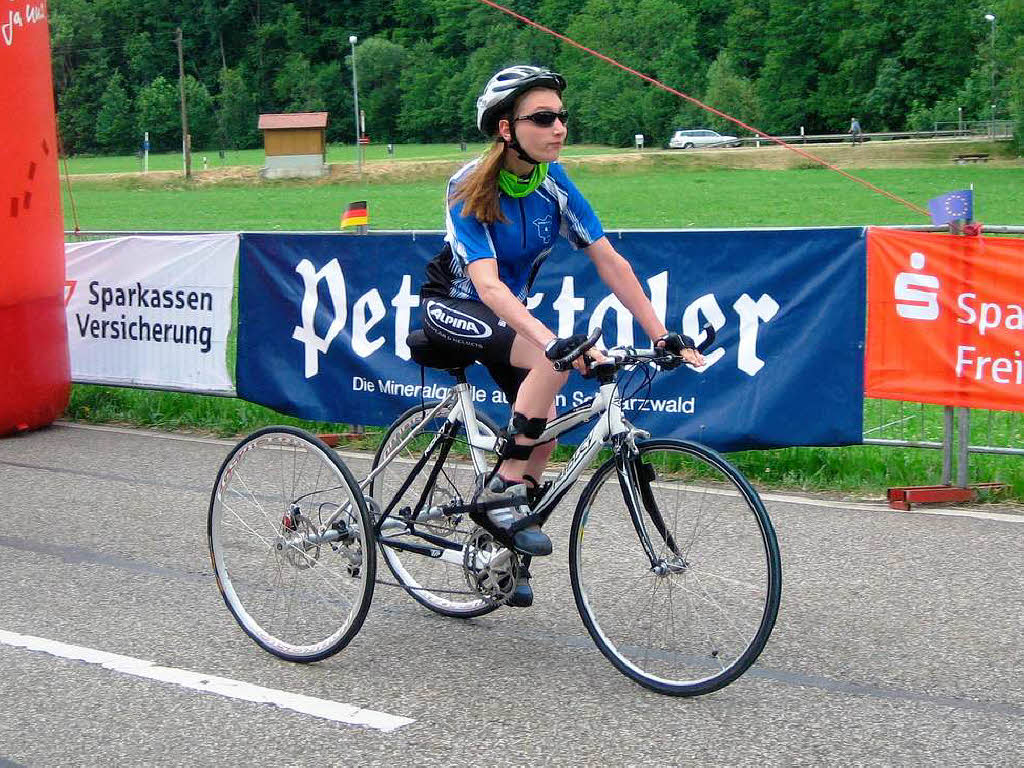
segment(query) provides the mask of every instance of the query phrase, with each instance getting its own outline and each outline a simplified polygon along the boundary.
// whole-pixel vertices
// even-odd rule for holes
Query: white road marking
[[[262,687],[241,681],[158,665],[151,661],[111,653],[37,637],[0,630],[0,643],[7,645],[45,653],[58,657],[99,665],[112,671],[176,685],[188,689],[256,703],[268,704],[336,722],[367,727],[387,732],[415,722],[415,720],[329,700]]]
[[[65,428],[90,431],[103,432],[167,440],[229,446],[234,446],[239,440],[209,437],[202,437],[197,435],[177,434],[139,428],[113,426],[72,422],[63,420],[54,421],[54,426]]]

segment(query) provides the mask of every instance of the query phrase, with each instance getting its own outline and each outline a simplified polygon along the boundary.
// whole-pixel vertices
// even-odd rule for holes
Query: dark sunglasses
[[[564,110],[557,112],[546,110],[535,112],[535,113],[514,118],[514,122],[517,121],[527,120],[541,127],[549,127],[553,125],[556,119],[559,119],[563,125],[567,125],[568,117],[568,113]]]

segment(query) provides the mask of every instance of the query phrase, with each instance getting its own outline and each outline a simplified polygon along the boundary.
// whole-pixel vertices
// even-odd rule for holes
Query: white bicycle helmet
[[[488,82],[482,94],[477,100],[477,124],[479,129],[488,136],[496,134],[498,121],[503,114],[510,110],[515,99],[524,92],[534,87],[549,87],[561,93],[566,87],[566,80],[562,75],[543,68],[525,65],[517,65],[500,70]]]

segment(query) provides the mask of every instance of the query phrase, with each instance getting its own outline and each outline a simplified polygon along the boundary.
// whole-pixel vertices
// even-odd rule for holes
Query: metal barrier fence
[[[955,136],[993,138],[1007,138],[1013,136],[1014,126],[1014,120],[978,120],[974,121],[953,121],[937,122],[933,123],[934,135],[949,135],[951,131]]]
[[[961,408],[913,402],[865,399],[863,444],[881,446],[942,450],[943,454],[942,471],[942,485],[952,482],[954,457],[956,461],[956,485],[963,488],[968,484],[969,454],[1024,456],[1024,413]],[[84,240],[130,236],[171,236],[187,234],[212,234],[208,231],[65,231],[66,240]],[[985,225],[984,231],[989,234],[1024,235],[1024,225]],[[887,228],[926,232],[949,232],[948,227],[925,225],[897,225]],[[436,230],[402,230],[402,234],[439,234]],[[189,393],[233,397],[233,392],[191,392]],[[106,382],[73,380],[85,384],[102,384]],[[324,230],[291,234],[325,234]],[[336,232],[338,236],[347,237],[360,235]],[[612,231],[608,235],[632,231],[624,229]],[[378,234],[392,234],[396,232],[374,230]],[[183,391],[161,387],[160,391]],[[110,383],[114,386],[130,386],[120,383]],[[279,230],[269,234],[282,234]]]
[[[999,120],[995,121],[972,121],[961,124],[951,123],[937,123],[932,131],[901,131],[861,133],[857,135],[857,142],[915,139],[970,139],[1007,140],[1013,138],[1014,122],[1010,120]],[[851,133],[801,134],[774,137],[791,144],[824,143],[848,143],[852,141]],[[755,136],[739,138],[741,144],[754,146],[771,145],[775,143],[762,137]]]

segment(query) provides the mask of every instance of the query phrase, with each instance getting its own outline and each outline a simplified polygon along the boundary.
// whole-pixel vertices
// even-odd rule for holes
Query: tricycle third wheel
[[[708,693],[729,684],[747,670],[764,648],[776,619],[781,593],[781,563],[775,534],[760,497],[739,472],[714,451],[697,444],[673,440],[653,440],[638,444],[639,455],[616,464],[615,456],[600,467],[586,487],[575,512],[570,535],[570,576],[577,607],[594,642],[619,671],[646,687],[664,694],[687,696]],[[632,517],[626,498],[635,498],[640,520]]]
[[[245,632],[265,650],[284,659],[301,662],[314,662],[336,653],[351,641],[362,625],[373,595],[376,571],[376,550],[371,520],[362,493],[348,468],[326,444],[304,431],[290,427],[270,427],[253,433],[234,448],[220,469],[211,499],[208,523],[210,553],[220,591],[230,611]]]

